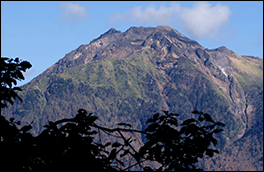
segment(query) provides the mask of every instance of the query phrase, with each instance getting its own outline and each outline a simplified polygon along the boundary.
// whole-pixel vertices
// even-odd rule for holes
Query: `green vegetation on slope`
[[[145,128],[144,124],[148,119],[150,115],[164,109],[164,102],[173,113],[177,113],[186,114],[181,120],[190,117],[187,115],[190,109],[195,109],[208,112],[216,119],[226,124],[227,129],[223,134],[231,139],[237,135],[240,130],[235,117],[229,110],[230,105],[224,95],[219,93],[219,91],[213,83],[196,67],[184,57],[179,57],[175,63],[175,67],[166,67],[163,74],[155,67],[157,59],[162,67],[175,60],[168,56],[164,62],[156,55],[144,50],[132,56],[119,60],[113,60],[97,61],[87,64],[83,64],[76,67],[65,69],[63,73],[59,74],[54,74],[49,78],[44,78],[25,88],[23,96],[24,100],[23,107],[15,105],[13,109],[20,109],[15,112],[17,116],[27,116],[31,120],[35,120],[34,127],[39,129],[35,133],[39,133],[46,120],[54,120],[64,117],[70,117],[80,108],[87,109],[100,117],[102,124],[106,124],[110,127],[114,126],[116,122],[124,119],[126,122],[133,123],[137,129]],[[221,141],[220,147],[224,147],[226,141]],[[162,90],[157,82],[164,83]],[[29,111],[32,107],[33,111]]]

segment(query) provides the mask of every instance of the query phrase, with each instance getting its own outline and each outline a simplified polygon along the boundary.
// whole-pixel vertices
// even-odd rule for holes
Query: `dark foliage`
[[[0,63],[1,75],[0,79],[1,85],[0,98],[1,96],[1,105],[0,103],[1,108],[7,107],[7,102],[8,102],[12,104],[15,102],[13,100],[17,98],[21,101],[23,100],[17,95],[18,94],[14,91],[18,90],[19,91],[23,91],[18,87],[13,87],[13,83],[15,85],[17,85],[17,81],[15,80],[24,80],[24,77],[21,71],[25,72],[27,68],[28,70],[32,66],[29,62],[25,61],[20,61],[17,57],[15,60],[11,58],[1,57]]]
[[[130,124],[122,123],[118,123],[119,128],[111,129],[99,126],[95,122],[97,118],[83,109],[79,109],[77,115],[72,118],[66,118],[53,122],[49,121],[48,125],[44,125],[45,129],[42,133],[35,137],[28,132],[32,129],[32,122],[28,125],[19,128],[20,122],[11,117],[9,121],[0,115],[0,144],[1,168],[10,171],[82,171],[91,169],[112,171],[129,170],[134,166],[138,166],[143,170],[160,170],[164,171],[171,170],[192,170],[196,169],[195,163],[206,154],[211,157],[219,151],[213,148],[218,143],[212,134],[222,132],[221,127],[224,127],[224,123],[214,122],[209,114],[196,111],[192,111],[196,118],[186,119],[182,124],[178,125],[178,114],[172,114],[167,111],[163,111],[165,115],[155,114],[147,122],[149,124],[144,131],[140,131],[132,129]],[[12,60],[5,58],[1,58],[1,68],[3,64],[4,73],[1,72],[1,90],[3,80],[3,88],[9,89],[9,92],[3,92],[3,98],[1,95],[1,109],[7,106],[5,100],[13,104],[12,98],[18,97],[13,90],[22,90],[17,87],[12,89],[12,82],[16,84],[15,80],[24,78],[20,71],[32,66],[27,62],[19,62],[18,57],[15,64],[11,64]],[[130,144],[137,139],[132,137],[126,138],[124,133],[129,133],[133,134],[138,133],[146,135],[146,142],[138,151]],[[106,143],[101,143],[100,131],[113,136],[114,132],[116,137],[121,138],[122,142]],[[144,166],[144,161],[156,161],[161,166],[157,169],[151,166]],[[134,160],[132,165],[123,161],[125,156],[129,156]],[[95,142],[94,138],[99,133],[100,142]],[[6,59],[10,63],[3,63]],[[14,67],[7,68],[6,65]]]
[[[64,119],[54,122],[49,122],[49,124],[44,126],[46,129],[41,134],[34,138],[28,131],[32,128],[31,124],[24,126],[20,129],[15,125],[19,125],[20,122],[14,122],[13,118],[8,121],[3,117],[1,117],[1,146],[1,164],[7,168],[4,169],[20,171],[22,170],[29,171],[50,171],[59,170],[81,171],[85,169],[95,168],[99,170],[115,170],[110,165],[110,161],[115,158],[114,153],[110,154],[103,149],[108,145],[97,144],[93,143],[93,135],[97,134],[97,131],[91,130],[91,126],[97,118],[88,113],[84,110],[80,109],[75,117],[70,119]],[[58,126],[64,123],[67,123],[59,127]]]
[[[214,153],[219,153],[217,150],[209,148],[212,142],[214,146],[218,143],[212,133],[218,133],[223,130],[218,128],[225,124],[213,121],[208,114],[195,111],[191,112],[198,115],[198,120],[193,118],[185,120],[180,126],[177,119],[178,114],[172,114],[164,111],[165,115],[154,114],[148,121],[149,124],[145,131],[132,130],[134,129],[120,128],[110,129],[99,126],[94,123],[97,118],[92,113],[88,114],[85,110],[79,109],[78,113],[74,118],[59,120],[55,122],[51,122],[43,127],[47,128],[39,135],[34,138],[28,131],[32,129],[31,124],[24,126],[20,129],[16,126],[21,124],[12,117],[9,122],[1,115],[1,134],[1,159],[4,167],[10,170],[40,171],[45,170],[81,170],[94,168],[100,170],[127,170],[138,164],[144,170],[158,170],[141,164],[145,161],[156,161],[161,165],[159,170],[167,170],[186,169],[191,170],[196,169],[195,163],[206,154],[212,157]],[[116,142],[112,143],[108,142],[104,144],[94,142],[94,137],[100,130],[109,133],[117,132],[124,142]],[[146,134],[147,142],[137,152],[131,144],[135,139],[131,137],[127,138],[122,134],[123,132],[138,133]],[[122,160],[122,157],[130,155],[136,163],[127,167]],[[210,125],[199,126],[203,121],[209,121]],[[131,127],[131,124],[119,123],[119,126]],[[181,126],[179,130],[176,129]]]
[[[198,162],[198,158],[203,158],[204,154],[212,157],[214,153],[219,153],[218,150],[211,149],[211,142],[216,147],[217,141],[213,136],[214,133],[218,133],[223,130],[219,128],[224,126],[224,124],[219,122],[214,122],[209,114],[201,112],[195,110],[191,112],[196,115],[198,119],[193,118],[185,120],[179,126],[177,118],[180,114],[172,114],[167,111],[163,111],[165,115],[156,114],[146,122],[150,123],[145,130],[147,133],[147,141],[144,146],[140,150],[140,155],[146,155],[146,159],[154,161],[158,161],[161,165],[160,170],[192,170],[196,169],[195,163]],[[207,125],[204,123],[207,122]]]

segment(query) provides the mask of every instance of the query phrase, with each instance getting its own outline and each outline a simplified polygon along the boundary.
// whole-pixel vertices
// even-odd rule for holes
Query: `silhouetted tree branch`
[[[1,90],[0,94],[1,100],[1,105],[0,103],[1,109],[8,106],[7,105],[7,102],[11,103],[13,105],[14,102],[13,99],[18,98],[21,102],[22,100],[17,94],[15,91],[17,90],[19,91],[23,91],[18,87],[13,87],[13,83],[15,85],[17,85],[17,81],[15,80],[19,80],[20,81],[25,79],[21,71],[25,72],[27,69],[31,68],[32,65],[29,62],[25,61],[20,61],[17,57],[15,60],[11,58],[3,57],[1,57],[0,63],[1,75],[0,79],[1,85]]]

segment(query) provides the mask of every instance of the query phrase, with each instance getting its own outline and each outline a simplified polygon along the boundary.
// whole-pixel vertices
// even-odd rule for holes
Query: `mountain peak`
[[[106,60],[112,58],[119,59],[123,59],[135,53],[144,49],[149,49],[155,51],[164,57],[168,54],[179,56],[185,54],[194,53],[194,48],[201,47],[197,42],[190,39],[181,34],[177,31],[169,26],[147,27],[140,27],[131,27],[124,32],[119,31],[114,28],[110,28],[109,30],[90,42],[88,45],[84,45],[75,50],[74,50],[69,53],[63,58],[58,61],[55,66],[50,69],[48,73],[61,73],[65,68],[77,66],[81,64],[86,64],[98,60]]]
[[[163,25],[165,26],[150,27],[142,27],[144,26],[137,27],[133,26],[131,27],[126,31],[125,32],[125,33],[138,32],[144,31],[148,31],[152,30],[150,31],[165,30],[169,31],[172,30],[176,30],[174,29],[169,26]]]
[[[230,50],[224,46],[219,46],[221,47],[216,48],[216,50],[221,52],[228,51]]]
[[[108,35],[117,33],[121,33],[121,31],[119,31],[114,28],[110,28],[107,32],[102,35]]]
[[[112,35],[119,33],[121,33],[121,31],[119,31],[114,28],[110,28],[109,30],[101,35],[99,35],[101,36],[94,40],[94,41],[107,36]],[[92,42],[93,42],[93,41],[92,40]]]
[[[156,27],[159,28],[168,30],[172,30],[174,29],[169,26],[165,25],[161,26]]]
[[[197,42],[188,38],[169,26],[147,27],[140,27],[131,27],[124,32],[119,31],[114,28],[111,28],[99,37],[91,41],[88,45],[84,45],[75,50],[74,50],[69,53],[48,70],[47,74],[56,73],[62,73],[64,69],[77,66],[83,64],[91,63],[100,60],[109,60],[124,59],[143,50],[148,50],[155,53],[160,56],[162,61],[168,60],[174,56],[174,60],[180,57],[185,57],[194,64],[207,65],[212,63],[216,66],[221,66],[227,73],[230,72],[230,66],[232,63],[229,58],[229,57],[234,55],[234,52],[223,46],[215,49],[209,50],[204,48]]]

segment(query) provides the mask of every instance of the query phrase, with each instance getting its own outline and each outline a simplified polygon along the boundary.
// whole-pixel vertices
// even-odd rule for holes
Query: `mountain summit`
[[[87,45],[82,45],[69,53],[48,70],[45,74],[57,73],[61,73],[65,68],[79,66],[77,65],[90,63],[98,60],[119,59],[123,59],[145,49],[152,49],[156,51],[160,51],[159,47],[160,48],[164,46],[164,45],[168,46],[167,50],[161,50],[162,55],[163,57],[167,55],[167,53],[178,55],[191,53],[194,49],[203,47],[197,43],[198,42],[189,39],[170,27],[168,26],[160,26],[155,28],[149,27],[148,28],[142,27],[130,27],[127,31],[123,33],[112,28],[98,38],[93,40]]]
[[[263,170],[263,60],[257,57],[241,56],[223,46],[215,49],[209,49],[205,48],[195,41],[188,38],[169,26],[161,26],[157,27],[132,27],[123,33],[112,28],[86,45],[82,45],[69,53],[29,83],[21,87],[24,91],[20,95],[24,103],[17,102],[12,106],[2,112],[7,119],[11,117],[26,122],[34,120],[33,127],[37,135],[48,120],[52,121],[75,115],[80,107],[96,114],[102,124],[111,127],[120,122],[130,123],[136,129],[144,129],[146,122],[150,116],[162,110],[167,110],[173,113],[183,114],[186,118],[190,117],[190,112],[194,109],[208,113],[215,119],[226,124],[225,131],[218,137],[219,142],[220,154],[209,160],[204,159],[200,165],[206,170]]]

